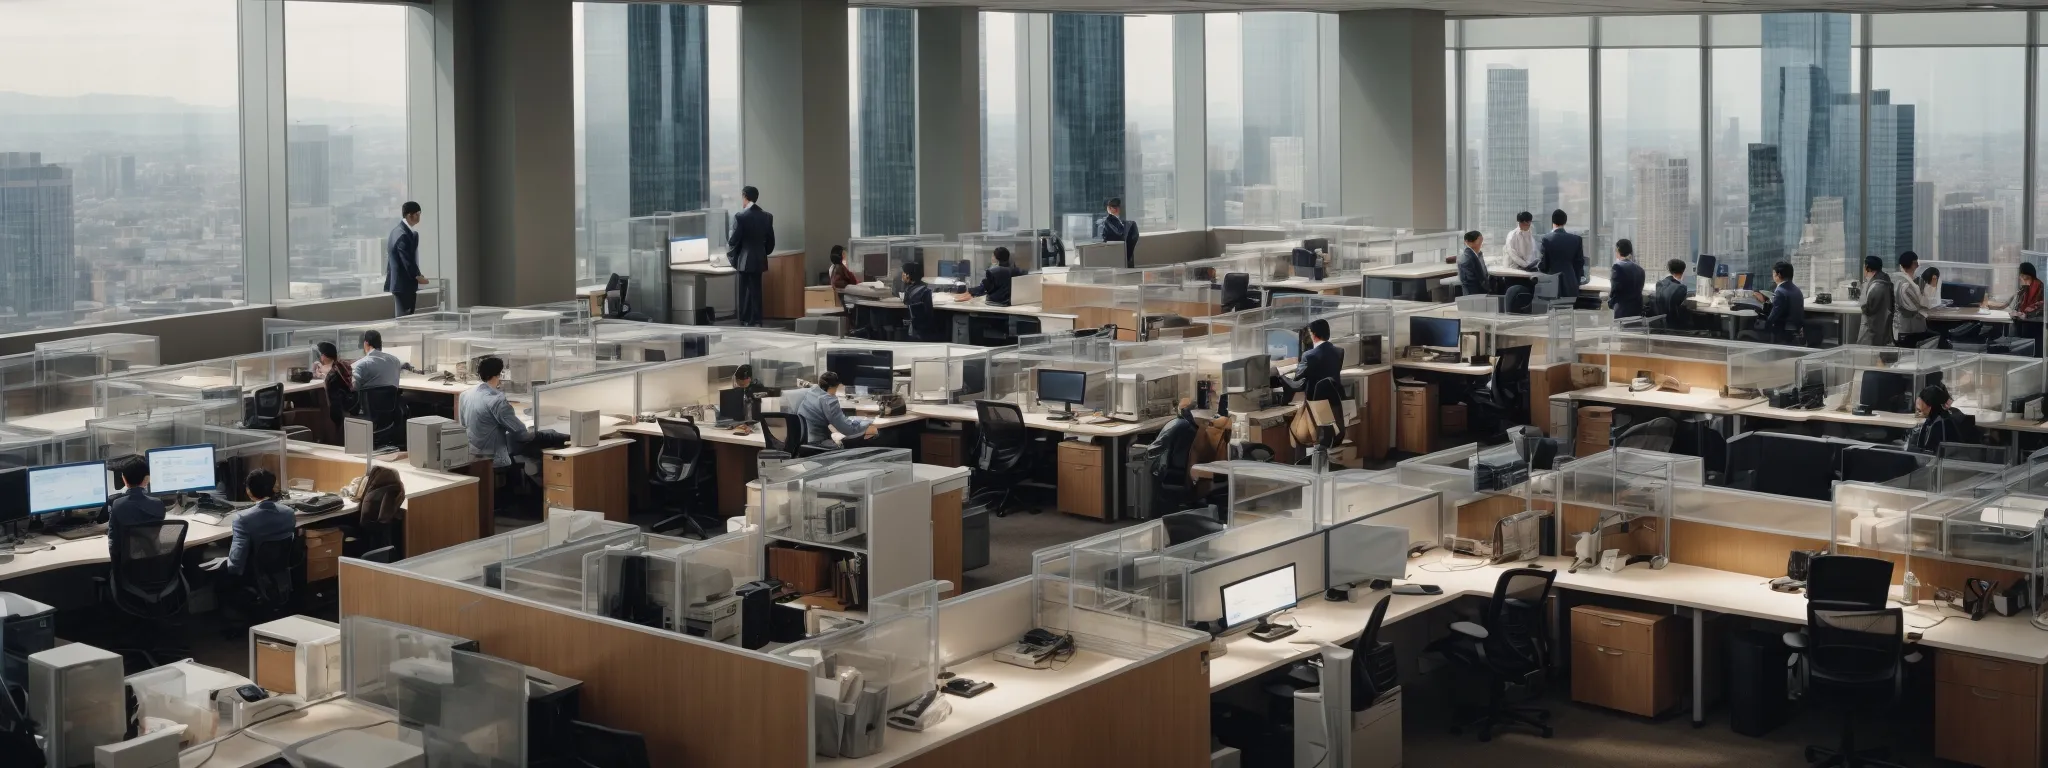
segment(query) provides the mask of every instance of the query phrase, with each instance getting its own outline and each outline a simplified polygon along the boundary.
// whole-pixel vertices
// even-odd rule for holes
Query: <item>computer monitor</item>
[[[722,427],[755,420],[754,407],[755,399],[751,397],[747,390],[735,387],[720,390],[717,414],[717,424]]]
[[[1444,318],[1421,316],[1410,316],[1410,337],[1411,345],[1435,349],[1455,350],[1460,349],[1461,321],[1456,318]]]
[[[210,444],[192,445],[152,449],[147,452],[152,493],[161,494],[194,491],[212,491],[216,486],[214,446]]]
[[[1329,240],[1326,238],[1310,238],[1302,241],[1302,248],[1319,253],[1329,251]]]
[[[1693,277],[1714,278],[1717,267],[1717,257],[1709,254],[1699,254],[1696,259]]]
[[[1357,521],[1330,529],[1326,535],[1326,567],[1328,572],[1327,585],[1335,587],[1396,580],[1405,577],[1410,534],[1406,528]]]
[[[888,253],[865,253],[862,258],[862,270],[861,274],[864,281],[881,281],[890,278],[888,263]]]
[[[868,350],[831,350],[826,353],[826,369],[837,374],[844,385],[870,391],[889,391],[893,386],[893,351],[886,349]]]
[[[966,260],[942,260],[937,262],[937,276],[943,279],[966,280],[971,278],[971,263]]]
[[[1060,369],[1038,368],[1035,372],[1037,399],[1041,402],[1055,402],[1063,404],[1063,414],[1070,418],[1072,411],[1072,405],[1085,403],[1087,376],[1086,372]]]
[[[1274,361],[1297,360],[1300,356],[1302,351],[1301,332],[1296,330],[1268,330],[1265,346],[1266,353],[1269,359]]]
[[[702,237],[689,237],[685,238],[670,238],[670,261],[677,264],[700,263],[709,261],[710,252],[708,239]]]
[[[0,525],[11,523],[29,517],[28,468],[10,468],[0,471]]]
[[[1286,565],[1221,586],[1221,603],[1223,611],[1223,630],[1227,631],[1255,622],[1264,625],[1271,615],[1297,606],[1298,595],[1295,575],[1296,565],[1291,563]]]
[[[1867,406],[1875,411],[1898,413],[1913,413],[1912,375],[1903,372],[1875,370],[1863,371],[1859,384],[1856,405]]]
[[[93,461],[28,469],[28,496],[27,513],[33,515],[105,506],[109,493],[105,462]]]
[[[1954,307],[1975,307],[1981,305],[1985,298],[1986,286],[1974,284],[1957,282],[1943,282],[1940,287],[1941,298],[1948,301]]]

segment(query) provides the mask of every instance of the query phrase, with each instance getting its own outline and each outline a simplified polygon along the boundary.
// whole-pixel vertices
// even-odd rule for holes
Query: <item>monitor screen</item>
[[[1327,583],[1332,586],[1353,585],[1375,580],[1393,580],[1405,577],[1409,534],[1407,528],[1356,522],[1329,529],[1326,538]]]
[[[1912,377],[1909,373],[1875,370],[1863,371],[1859,386],[1856,404],[1869,407],[1875,411],[1899,413],[1913,413]]]
[[[690,238],[671,238],[670,243],[670,261],[677,264],[690,263],[701,263],[709,260],[709,241],[701,236]]]
[[[720,390],[717,414],[719,422],[743,422],[753,420],[751,398],[746,390],[736,387]]]
[[[1301,351],[1300,332],[1289,330],[1268,330],[1265,348],[1268,358],[1272,360],[1291,360],[1299,358]]]
[[[151,491],[158,494],[188,491],[211,491],[216,485],[215,474],[214,446],[210,444],[197,445],[152,449],[147,452],[149,466]]]
[[[862,279],[867,280],[882,280],[889,277],[888,257],[887,253],[869,253],[862,256]]]
[[[1225,629],[1232,629],[1295,606],[1298,596],[1295,578],[1295,564],[1289,564],[1221,587],[1221,599]]]
[[[891,389],[893,382],[893,351],[884,349],[871,350],[831,350],[826,353],[826,370],[837,374],[843,385],[879,391]]]
[[[109,494],[105,463],[96,461],[28,469],[28,514],[39,514],[105,505]]]
[[[1329,242],[1327,238],[1311,238],[1304,240],[1301,247],[1314,252],[1325,252],[1329,250]]]
[[[1085,401],[1086,379],[1086,372],[1041,368],[1036,370],[1037,399],[1041,401],[1075,404],[1081,404]]]
[[[1950,302],[1953,307],[1975,307],[1981,305],[1985,299],[1986,287],[1982,285],[1956,282],[1943,282],[1940,287],[1941,298]]]
[[[971,278],[971,265],[967,260],[942,260],[937,262],[938,277],[949,279],[965,280]]]
[[[1410,321],[1410,345],[1438,348],[1457,349],[1460,345],[1461,320],[1454,318],[1442,318],[1418,316],[1411,316]]]
[[[0,470],[0,525],[25,518],[29,515],[28,470],[25,467]]]
[[[1717,258],[1709,254],[1699,254],[1693,272],[1695,276],[1714,277],[1717,266]]]

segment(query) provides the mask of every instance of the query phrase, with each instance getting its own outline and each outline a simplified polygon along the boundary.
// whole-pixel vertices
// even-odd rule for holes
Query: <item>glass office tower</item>
[[[1115,15],[1059,13],[1052,16],[1052,92],[1053,212],[1056,216],[1072,213],[1102,213],[1106,199],[1130,196],[1126,194],[1126,141],[1123,16]]]
[[[8,153],[0,153],[0,303],[0,313],[18,318],[40,313],[68,313],[72,308],[74,284],[74,232],[72,170],[53,164],[42,164],[40,153]]]
[[[857,233],[864,236],[912,234],[916,232],[916,134],[915,11],[907,9],[860,8],[857,16],[858,96],[858,186],[859,196]]]
[[[693,5],[584,3],[582,7],[585,43],[584,91],[586,95],[584,153],[587,275],[630,274],[626,220],[633,217],[701,209],[709,206],[708,8]]]

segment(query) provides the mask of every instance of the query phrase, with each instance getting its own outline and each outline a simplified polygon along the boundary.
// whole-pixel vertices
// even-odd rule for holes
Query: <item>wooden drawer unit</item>
[[[632,440],[614,439],[602,442],[595,448],[571,448],[544,452],[541,473],[545,499],[551,505],[603,513],[608,521],[624,522],[628,516],[631,496],[628,484],[628,446]]]
[[[1940,759],[1990,768],[2036,768],[2044,764],[2041,743],[2043,721],[2040,703],[2042,666],[1947,651],[1935,651],[1935,754]]]
[[[297,694],[296,675],[297,648],[272,640],[255,640],[253,653],[255,667],[254,682],[264,689],[276,694]]]
[[[302,536],[305,548],[305,578],[308,583],[336,577],[345,537],[339,528],[306,529]]]
[[[1100,519],[1108,519],[1108,509],[1104,501],[1105,491],[1103,449],[1097,445],[1072,441],[1062,441],[1058,449],[1057,492],[1058,511]]]
[[[937,431],[925,431],[920,439],[921,457],[919,463],[933,466],[950,467],[961,467],[965,458],[962,452],[963,439],[960,432]]]
[[[1683,621],[1675,616],[1664,616],[1581,605],[1571,610],[1571,687],[1573,700],[1652,718],[1676,705],[1684,692],[1690,663]]]
[[[1586,406],[1578,409],[1577,422],[1575,427],[1576,443],[1575,456],[1584,457],[1605,451],[1609,448],[1614,408],[1607,406]]]
[[[1402,384],[1397,391],[1396,449],[1415,454],[1426,454],[1430,452],[1438,415],[1438,399],[1437,388],[1431,384]]]

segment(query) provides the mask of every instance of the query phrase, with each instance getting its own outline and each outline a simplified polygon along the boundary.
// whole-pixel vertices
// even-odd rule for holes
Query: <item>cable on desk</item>
[[[1469,561],[1458,561],[1454,554],[1447,551],[1433,563],[1421,563],[1416,566],[1418,570],[1439,573],[1447,573],[1478,569],[1489,565],[1490,561],[1485,558],[1479,558]],[[1435,568],[1429,567],[1433,565],[1441,566]]]

